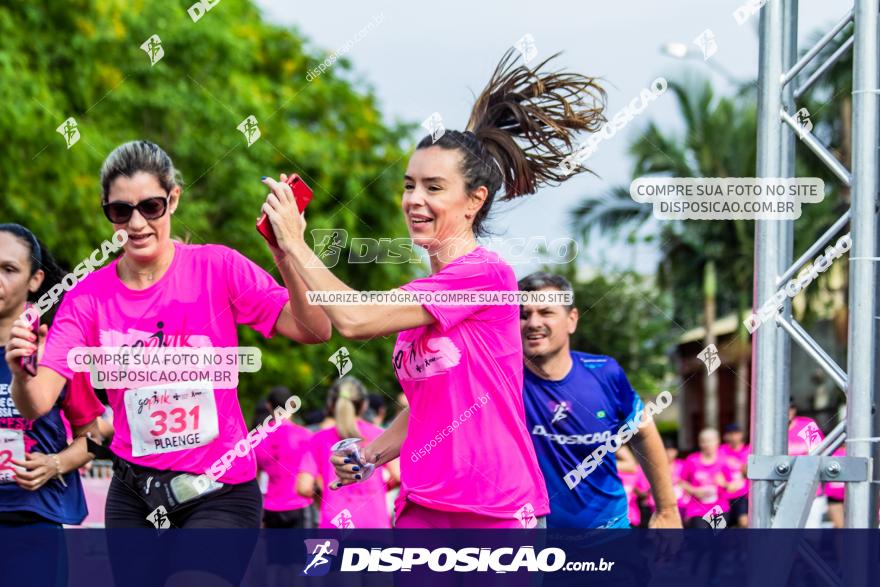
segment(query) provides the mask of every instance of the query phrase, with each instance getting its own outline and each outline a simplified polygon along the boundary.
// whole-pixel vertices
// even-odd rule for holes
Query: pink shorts
[[[468,512],[449,512],[428,508],[407,500],[395,524],[395,529],[446,529],[469,528],[498,529],[523,529],[521,521],[513,516],[509,519],[492,517]],[[538,528],[545,528],[545,518],[538,518]]]

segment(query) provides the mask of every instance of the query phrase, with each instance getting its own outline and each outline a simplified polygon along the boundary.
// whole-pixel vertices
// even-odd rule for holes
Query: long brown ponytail
[[[488,84],[477,98],[465,132],[447,131],[435,141],[430,135],[419,141],[418,149],[434,146],[461,151],[462,157],[462,173],[469,193],[481,186],[487,186],[488,197],[475,218],[473,228],[477,237],[483,233],[483,225],[496,193],[505,186],[505,200],[534,193],[543,185],[560,183],[575,174],[564,171],[563,162],[575,149],[574,133],[578,131],[597,132],[605,121],[604,115],[606,92],[594,79],[575,73],[542,71],[558,54],[545,59],[534,68],[516,64],[518,53],[512,48],[504,54]],[[580,166],[575,172],[590,171]]]
[[[357,419],[366,407],[367,396],[366,391],[362,383],[354,377],[347,376],[339,379],[332,385],[328,393],[327,402],[328,409],[333,415],[336,425],[337,432],[342,439],[362,436],[357,426]]]

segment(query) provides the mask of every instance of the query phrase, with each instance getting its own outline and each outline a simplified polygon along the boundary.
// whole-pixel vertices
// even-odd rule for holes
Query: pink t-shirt
[[[681,485],[681,473],[684,465],[684,461],[680,459],[676,459],[669,464],[671,481],[676,499],[679,509],[683,509],[689,500],[690,495],[685,492]],[[639,475],[636,486],[647,495],[647,504],[652,511],[656,511],[656,506],[653,494],[651,491],[650,483],[641,466],[639,469]]]
[[[290,295],[267,272],[232,249],[218,245],[189,245],[174,241],[175,253],[171,264],[160,280],[144,290],[131,290],[118,278],[116,270],[119,259],[88,276],[64,297],[49,333],[41,365],[51,368],[69,380],[74,374],[67,362],[68,351],[76,347],[162,346],[169,347],[238,347],[237,324],[245,324],[267,337],[271,337],[277,318]],[[160,404],[147,403],[147,409],[126,408],[126,403],[138,405],[149,392],[143,389],[107,389],[108,399],[115,415],[115,433],[110,449],[120,457],[141,466],[201,474],[249,433],[240,410],[236,388],[207,390],[190,386],[182,389],[157,391]],[[242,483],[255,479],[256,462],[250,450],[231,461],[231,468],[218,480],[228,483]],[[139,432],[133,444],[131,428],[133,422]]]
[[[72,428],[87,425],[105,413],[105,409],[95,394],[90,384],[87,374],[78,373],[67,384],[67,391],[61,400],[62,416],[69,439],[73,436]]]
[[[333,490],[328,486],[336,480],[335,470],[330,461],[331,447],[342,439],[334,427],[319,431],[312,436],[307,453],[303,459],[301,470],[315,477],[320,476],[322,484],[322,497],[319,527],[347,529],[356,528],[386,529],[391,528],[391,520],[386,499],[386,487],[381,469],[374,471],[369,479]],[[381,428],[359,419],[356,424],[365,442],[369,443],[383,432]]]
[[[638,527],[641,522],[641,512],[638,505],[638,498],[637,491],[644,491],[640,478],[644,476],[640,467],[634,472],[626,472],[618,470],[618,474],[620,478],[627,497],[628,507],[628,518],[631,526]]]
[[[670,465],[671,477],[674,491],[679,509],[683,511],[691,500],[691,496],[682,488],[682,473],[684,469],[684,459],[675,459]]]
[[[400,332],[395,346],[393,358],[394,370],[409,403],[409,426],[401,451],[401,489],[395,507],[398,517],[407,500],[428,508],[452,512],[468,512],[498,518],[518,517],[524,510],[537,517],[549,514],[549,502],[545,484],[526,425],[523,397],[523,367],[518,305],[423,305],[437,321],[433,324]],[[496,254],[479,247],[430,276],[412,281],[401,289],[411,291],[519,291],[513,270]]]
[[[824,440],[824,435],[821,430],[813,419],[808,417],[796,416],[789,425],[788,434],[788,454],[794,456],[801,456],[808,455],[811,449],[816,446]],[[822,495],[822,483],[819,483],[816,491],[817,496]]]
[[[681,472],[684,467],[684,461],[680,459],[676,459],[669,464],[669,475],[672,481],[672,490],[675,494],[675,499],[678,506],[679,510],[683,510],[689,501],[691,496],[681,486]],[[647,505],[653,511],[657,510],[657,505],[654,501],[654,495],[651,491],[651,483],[645,474],[645,470],[639,467],[639,477],[636,483],[636,487],[647,496]]]
[[[707,464],[702,461],[701,453],[697,452],[687,457],[681,473],[682,480],[695,487],[707,487],[713,490],[708,496],[701,498],[694,495],[684,509],[686,518],[697,517],[702,517],[717,505],[726,513],[729,509],[729,502],[724,492],[717,484],[717,478],[720,474],[726,483],[730,483],[733,478],[732,472],[719,454],[712,463]]]
[[[743,483],[743,486],[739,489],[727,494],[729,499],[734,499],[748,494],[749,484],[744,472],[746,468],[750,449],[749,444],[743,444],[739,449],[735,450],[726,444],[722,444],[719,448],[719,455],[726,463],[732,473],[734,481]]]
[[[312,504],[312,499],[300,496],[296,490],[296,479],[301,468],[303,457],[307,451],[312,434],[309,430],[288,420],[282,420],[281,425],[267,436],[255,449],[257,464],[260,470],[265,471],[268,477],[268,485],[263,504],[264,509],[277,512],[301,509]]]

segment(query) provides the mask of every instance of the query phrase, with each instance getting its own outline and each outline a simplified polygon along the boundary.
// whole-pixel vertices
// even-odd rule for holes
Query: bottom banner
[[[26,528],[0,530],[4,553],[4,584],[116,586],[179,584],[195,587],[206,585],[382,585],[467,585],[494,586],[630,585],[687,586],[876,585],[880,574],[880,533],[876,530],[689,530],[679,531],[623,530],[564,531],[546,530],[405,530],[388,531],[356,530],[71,530]]]

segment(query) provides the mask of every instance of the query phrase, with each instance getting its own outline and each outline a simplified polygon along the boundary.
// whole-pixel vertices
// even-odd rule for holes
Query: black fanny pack
[[[161,506],[169,513],[202,497],[226,490],[231,486],[214,481],[205,475],[195,475],[183,472],[158,470],[135,465],[113,454],[114,474],[131,489],[153,510]]]

